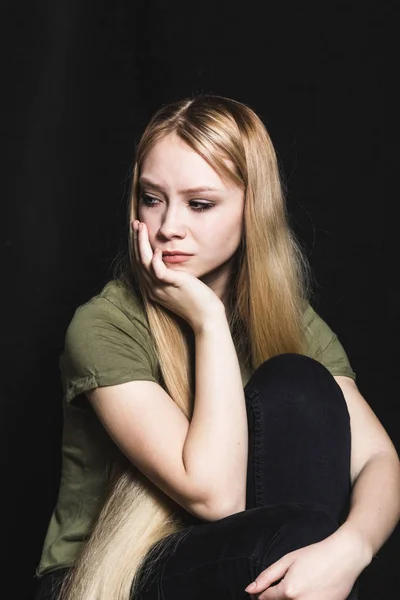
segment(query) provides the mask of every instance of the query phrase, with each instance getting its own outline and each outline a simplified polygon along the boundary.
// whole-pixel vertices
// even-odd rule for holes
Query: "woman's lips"
[[[178,263],[185,262],[191,258],[193,257],[190,255],[164,255],[162,259],[164,262],[169,263]]]

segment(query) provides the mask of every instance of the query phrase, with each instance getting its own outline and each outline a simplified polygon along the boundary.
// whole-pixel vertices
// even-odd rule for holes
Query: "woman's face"
[[[152,249],[159,248],[163,251],[181,251],[192,255],[183,263],[164,263],[170,268],[188,271],[211,287],[222,301],[225,297],[227,284],[233,257],[240,243],[242,235],[244,200],[244,193],[242,189],[223,181],[214,169],[198,154],[174,134],[170,134],[153,146],[143,162],[139,180],[140,190],[138,209],[138,219],[146,224]]]

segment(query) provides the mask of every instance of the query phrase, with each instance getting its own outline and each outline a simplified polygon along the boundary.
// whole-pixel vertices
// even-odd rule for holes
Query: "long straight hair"
[[[308,296],[309,270],[307,261],[290,227],[276,154],[264,124],[254,111],[240,102],[218,96],[201,95],[162,107],[150,121],[138,145],[133,171],[132,188],[128,214],[130,222],[138,217],[139,177],[144,159],[155,144],[170,134],[175,134],[206,161],[224,179],[242,187],[244,191],[244,211],[243,236],[234,260],[229,284],[230,330],[238,353],[251,372],[271,356],[286,352],[305,353],[305,345],[302,316]],[[166,550],[185,536],[188,530],[183,510],[125,459],[122,455],[116,463],[108,496],[89,537],[63,586],[60,597],[67,600],[127,600],[140,590],[151,573],[156,574],[157,562]],[[150,298],[137,264],[132,231],[129,227],[129,250],[125,263],[114,275],[127,283],[132,293],[141,297],[160,367],[161,384],[190,421],[192,417],[194,401],[193,352],[193,332],[182,319]]]

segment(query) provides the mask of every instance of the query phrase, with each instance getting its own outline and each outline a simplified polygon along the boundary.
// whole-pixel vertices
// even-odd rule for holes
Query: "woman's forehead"
[[[154,184],[160,187],[170,186],[172,183],[183,191],[202,186],[222,191],[232,187],[232,183],[227,181],[226,177],[222,176],[197,152],[177,136],[170,135],[163,138],[153,145],[144,158],[140,171],[140,182],[149,185]],[[233,170],[234,166],[229,160],[224,161],[228,168]]]

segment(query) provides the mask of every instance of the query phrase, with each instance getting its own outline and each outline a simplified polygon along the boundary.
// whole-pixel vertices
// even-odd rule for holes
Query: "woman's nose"
[[[161,222],[159,229],[159,233],[163,236],[167,238],[174,237],[178,237],[183,238],[186,234],[186,225],[182,214],[180,214],[180,211],[169,208],[166,212]]]

